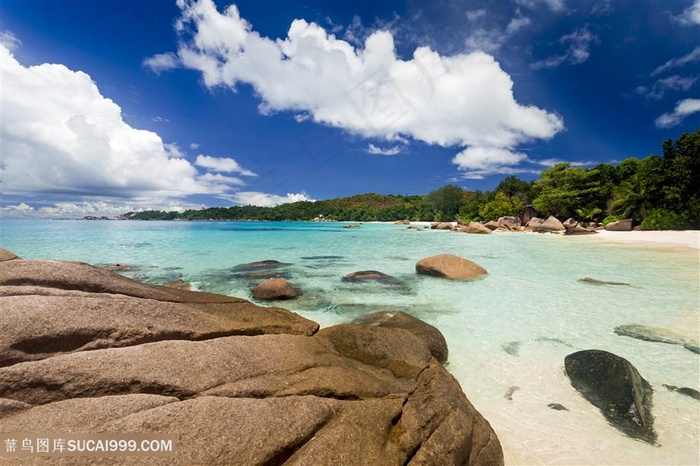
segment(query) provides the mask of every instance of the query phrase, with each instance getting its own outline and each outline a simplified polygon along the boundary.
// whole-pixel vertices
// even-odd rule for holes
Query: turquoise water
[[[441,231],[408,231],[404,225],[364,224],[358,229],[344,229],[336,223],[141,222],[10,220],[0,221],[0,245],[24,258],[45,258],[84,261],[96,264],[127,264],[134,267],[126,273],[141,280],[160,284],[178,277],[195,284],[197,288],[252,299],[248,290],[257,282],[238,276],[231,268],[242,263],[270,259],[285,262],[288,279],[305,292],[301,298],[282,305],[326,326],[347,321],[366,312],[391,309],[404,310],[438,327],[444,333],[451,351],[448,368],[459,381],[470,400],[494,427],[504,447],[507,464],[700,464],[700,403],[666,389],[663,384],[700,389],[700,357],[680,346],[646,342],[616,335],[612,329],[622,324],[640,324],[672,329],[698,341],[700,330],[700,271],[697,252],[629,248],[578,238],[528,234],[467,235]],[[660,446],[654,447],[626,437],[607,424],[602,415],[573,389],[563,371],[564,356],[578,350],[594,348],[608,350],[631,361],[654,388],[654,411]],[[415,261],[439,253],[454,253],[478,263],[490,272],[487,278],[471,282],[456,282],[415,275]],[[400,279],[400,285],[342,283],[341,277],[357,270],[378,270]],[[578,282],[583,277],[627,283],[633,286],[596,286]],[[546,406],[550,403],[564,404],[570,411],[555,411]],[[511,389],[512,400],[504,398]]]

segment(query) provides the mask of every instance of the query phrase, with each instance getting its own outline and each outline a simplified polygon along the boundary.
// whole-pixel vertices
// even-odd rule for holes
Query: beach
[[[582,236],[590,239],[604,242],[621,244],[633,247],[673,248],[693,254],[697,257],[698,251],[700,251],[700,230],[668,231],[638,231],[620,232],[601,230],[597,234]]]

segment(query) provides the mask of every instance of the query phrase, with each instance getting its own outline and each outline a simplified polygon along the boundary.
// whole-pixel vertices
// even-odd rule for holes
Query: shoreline
[[[597,234],[587,235],[581,235],[580,238],[589,238],[595,241],[625,245],[632,247],[649,248],[669,250],[674,250],[687,253],[694,252],[697,254],[700,250],[700,230],[693,230],[671,231],[673,230],[616,232],[614,231],[600,230]]]

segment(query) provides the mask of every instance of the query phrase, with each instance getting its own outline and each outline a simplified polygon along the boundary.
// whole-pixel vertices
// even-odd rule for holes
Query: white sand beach
[[[597,234],[584,236],[584,238],[589,238],[600,241],[628,244],[635,247],[644,247],[684,249],[697,255],[700,250],[700,230],[670,231],[638,231],[620,232],[601,230]]]

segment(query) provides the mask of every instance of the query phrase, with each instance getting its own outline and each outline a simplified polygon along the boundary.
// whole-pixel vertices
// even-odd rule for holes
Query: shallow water
[[[459,381],[470,400],[494,427],[504,448],[507,464],[608,465],[629,464],[700,464],[700,402],[666,389],[663,384],[700,389],[700,356],[677,345],[646,342],[614,334],[616,325],[639,324],[672,329],[694,340],[700,340],[700,268],[697,254],[625,247],[579,238],[526,234],[467,235],[441,231],[410,231],[404,226],[364,223],[360,229],[342,229],[339,224],[300,223],[52,221],[3,219],[0,223],[1,246],[25,258],[47,258],[85,261],[96,264],[127,264],[134,267],[125,273],[154,284],[180,278],[206,290],[252,299],[248,290],[257,282],[231,269],[238,264],[271,259],[290,264],[278,269],[306,294],[283,305],[325,326],[348,321],[364,313],[389,309],[405,310],[438,327],[447,339],[450,351],[448,368]],[[574,351],[593,348],[607,350],[630,360],[654,388],[654,411],[659,447],[626,437],[608,424],[598,410],[573,390],[563,370],[564,357]],[[415,261],[439,253],[453,253],[475,261],[490,272],[486,278],[470,282],[456,282],[415,275]],[[399,285],[345,283],[340,277],[357,270],[378,270],[400,279]],[[578,282],[583,277],[626,283],[631,286],[599,286]],[[557,411],[546,406],[554,402],[565,406],[569,411]]]

